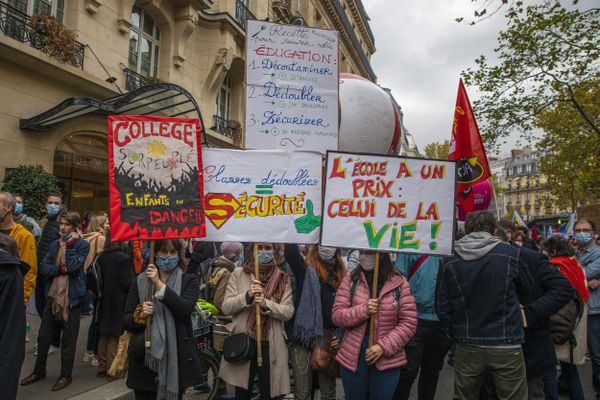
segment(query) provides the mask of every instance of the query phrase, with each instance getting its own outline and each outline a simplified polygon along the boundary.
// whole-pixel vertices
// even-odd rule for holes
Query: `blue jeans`
[[[592,364],[592,377],[593,387],[596,394],[596,399],[600,399],[600,314],[590,314],[588,317],[587,333],[588,349]]]
[[[368,338],[365,336],[361,346],[358,361],[358,367],[355,373],[343,367],[340,368],[340,373],[344,389],[346,400],[392,400],[400,375],[400,368],[395,368],[382,371],[377,370],[375,366],[367,364],[365,358],[365,353],[368,346]]]

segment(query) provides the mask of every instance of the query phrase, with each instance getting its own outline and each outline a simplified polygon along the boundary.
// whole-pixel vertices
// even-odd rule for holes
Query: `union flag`
[[[476,120],[463,83],[462,79],[460,79],[453,123],[449,155],[447,159],[457,161],[457,205],[466,212],[472,211],[474,207],[473,185],[479,182],[483,182],[491,176],[489,165]]]

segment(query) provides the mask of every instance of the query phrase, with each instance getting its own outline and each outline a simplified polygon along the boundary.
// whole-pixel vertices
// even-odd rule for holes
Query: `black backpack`
[[[574,297],[556,313],[549,318],[549,326],[552,338],[555,344],[561,345],[571,340],[571,347],[575,347],[574,338],[574,331],[583,317],[584,308],[584,304],[578,293],[576,291]]]

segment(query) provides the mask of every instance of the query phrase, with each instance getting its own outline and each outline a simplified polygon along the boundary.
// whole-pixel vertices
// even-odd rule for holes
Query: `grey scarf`
[[[158,374],[158,381],[157,400],[177,400],[179,393],[178,370],[178,359],[175,321],[171,312],[161,301],[155,298],[154,301],[154,314],[152,320],[152,329],[151,346],[146,352],[146,365]],[[179,295],[181,294],[182,278],[183,273],[180,268],[176,268],[171,274],[165,285]],[[144,302],[147,289],[148,280],[146,274],[142,272],[137,279],[140,302]]]
[[[321,288],[319,279],[315,268],[311,266],[307,266],[300,300],[296,314],[293,329],[293,338],[297,340],[307,349],[312,349],[316,342],[324,335],[321,298]]]

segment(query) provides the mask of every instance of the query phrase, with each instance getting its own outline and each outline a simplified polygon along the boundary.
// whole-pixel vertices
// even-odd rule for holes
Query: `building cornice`
[[[373,53],[376,51],[375,44],[374,36],[371,30],[367,15],[361,0],[352,0],[347,3],[354,18],[358,23],[359,29],[366,44],[369,50],[369,52]]]

